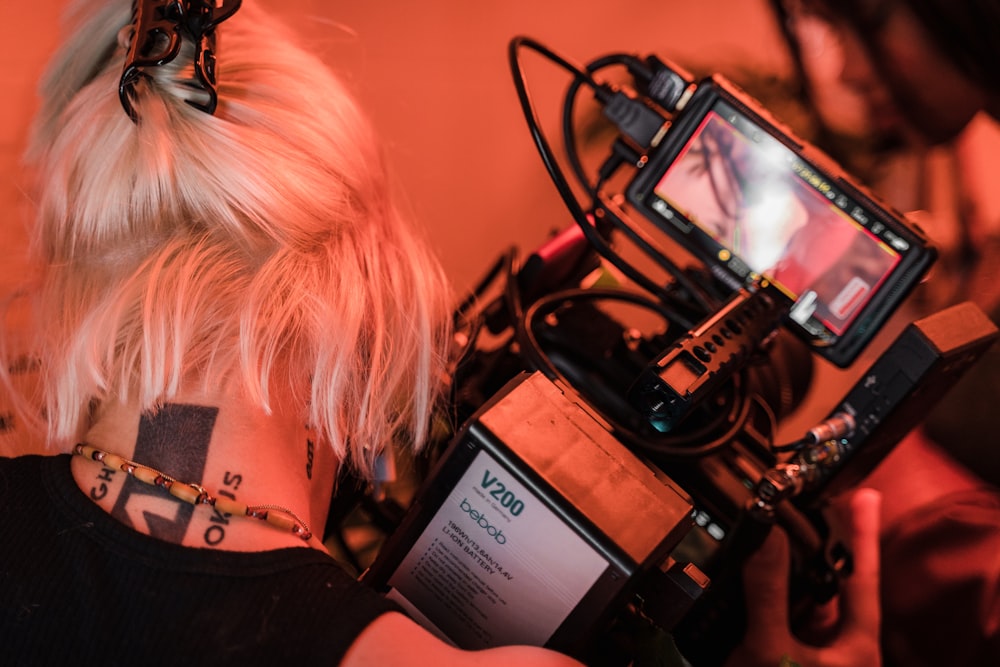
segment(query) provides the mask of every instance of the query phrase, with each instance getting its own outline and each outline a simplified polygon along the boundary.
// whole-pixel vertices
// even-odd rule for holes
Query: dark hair
[[[925,27],[933,40],[946,56],[975,81],[992,90],[1000,90],[1000,70],[996,67],[1000,50],[997,40],[1000,33],[1000,0],[902,0]]]
[[[991,90],[1000,90],[1000,71],[996,66],[1000,50],[997,45],[997,37],[1000,33],[1000,0],[811,0],[821,6],[830,14],[836,16],[854,26],[867,44],[877,46],[879,31],[892,11],[899,8],[907,8],[924,27],[929,37],[941,52],[974,81]]]

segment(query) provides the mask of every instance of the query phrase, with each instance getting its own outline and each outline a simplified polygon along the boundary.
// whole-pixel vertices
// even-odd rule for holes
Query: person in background
[[[797,53],[814,101],[826,104],[830,119],[856,100],[862,124],[883,156],[924,155],[920,179],[911,193],[899,187],[899,159],[874,187],[899,209],[930,208],[920,221],[942,251],[938,266],[905,306],[902,319],[911,320],[965,299],[975,302],[996,321],[1000,313],[1000,199],[991,183],[1000,172],[996,151],[996,119],[1000,117],[1000,70],[996,69],[1000,8],[999,3],[940,0],[778,0],[774,4]],[[986,665],[1000,661],[1000,465],[991,448],[997,428],[996,409],[991,407],[1000,385],[1000,350],[995,346],[940,403],[921,427],[905,438],[863,483],[882,492],[882,579],[883,654],[887,665]]]
[[[842,518],[844,537],[852,552],[853,570],[845,579],[833,607],[835,629],[821,642],[807,643],[792,633],[788,607],[789,585],[787,574],[792,567],[788,537],[779,529],[773,529],[760,547],[743,565],[743,583],[747,606],[747,624],[744,639],[727,659],[725,667],[878,667],[883,663],[880,643],[881,613],[879,604],[880,558],[878,541],[881,493],[869,488],[861,488],[851,493]]]

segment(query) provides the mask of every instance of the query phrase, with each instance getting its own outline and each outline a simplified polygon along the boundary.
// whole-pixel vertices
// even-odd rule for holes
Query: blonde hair
[[[306,412],[303,416],[336,453],[367,474],[384,445],[398,438],[419,447],[428,428],[429,413],[437,395],[447,336],[448,293],[439,263],[392,203],[385,168],[373,130],[346,89],[320,61],[297,46],[293,36],[248,2],[218,29],[219,106],[212,116],[186,103],[192,58],[190,44],[171,64],[151,69],[136,97],[137,124],[124,113],[117,92],[125,54],[117,34],[130,21],[130,1],[115,0],[94,11],[92,1],[78,7],[88,14],[52,62],[42,89],[42,103],[27,156],[39,179],[33,252],[44,268],[37,301],[39,354],[43,361],[45,405],[50,441],[62,447],[80,435],[93,401],[135,399],[151,411],[193,380],[236,376],[247,395],[267,409],[276,390],[289,391]]]

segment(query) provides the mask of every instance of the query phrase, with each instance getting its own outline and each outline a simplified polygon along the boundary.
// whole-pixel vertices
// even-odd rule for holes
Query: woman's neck
[[[181,484],[198,484],[211,495],[245,505],[268,505],[281,508],[314,530],[323,530],[337,465],[328,449],[315,446],[301,414],[278,407],[269,413],[225,392],[199,393],[179,396],[153,414],[142,414],[135,404],[102,404],[85,443],[163,473]],[[78,487],[114,518],[140,532],[179,545],[239,551],[256,551],[291,546],[320,546],[320,534],[307,542],[289,532],[249,517],[230,515],[208,505],[191,505],[171,496],[165,489],[143,483],[119,470],[113,470],[75,456],[72,469]]]

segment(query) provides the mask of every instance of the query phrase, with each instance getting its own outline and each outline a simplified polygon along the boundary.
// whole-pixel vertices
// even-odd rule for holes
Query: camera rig
[[[827,157],[773,120],[759,104],[719,76],[697,82],[682,69],[657,58],[614,53],[580,68],[533,40],[519,36],[510,43],[510,64],[532,138],[574,222],[522,260],[510,249],[455,311],[456,343],[449,420],[463,426],[433,447],[422,487],[363,579],[397,599],[428,627],[467,649],[514,642],[553,646],[592,664],[628,664],[649,628],[670,634],[694,665],[720,664],[740,638],[745,611],[738,574],[743,562],[775,523],[788,531],[793,547],[792,611],[831,599],[850,566],[850,555],[824,520],[824,502],[868,473],[995,339],[998,330],[977,307],[965,303],[909,324],[811,430],[788,442],[776,442],[780,422],[797,407],[811,384],[815,354],[843,367],[852,363],[933,263],[935,252],[919,230],[852,179]],[[563,106],[564,157],[552,151],[530,100],[520,54],[526,49],[541,55],[572,74]],[[599,163],[589,173],[579,143],[577,100],[590,89],[609,125],[607,146],[587,148]],[[598,71],[623,69],[628,83],[599,83]]]

